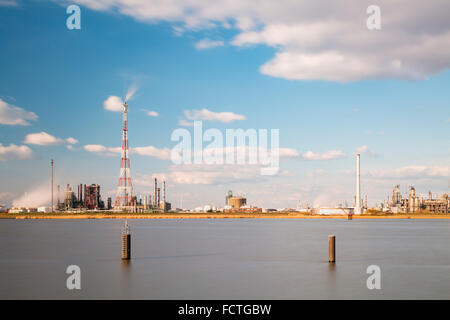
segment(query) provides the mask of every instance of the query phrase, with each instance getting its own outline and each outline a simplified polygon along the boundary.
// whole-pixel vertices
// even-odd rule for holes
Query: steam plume
[[[36,208],[42,206],[49,206],[51,201],[51,194],[50,181],[44,183],[40,186],[30,191],[26,192],[21,196],[17,198],[12,201],[13,207],[19,207]],[[56,200],[57,195],[55,191],[54,195]]]
[[[136,83],[135,81],[134,84],[133,82],[127,92],[125,99],[125,101],[129,101],[134,95],[136,92],[138,88],[137,84]]]

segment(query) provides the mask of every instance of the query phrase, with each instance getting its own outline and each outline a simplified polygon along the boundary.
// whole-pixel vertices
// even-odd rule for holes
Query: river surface
[[[129,263],[121,261],[121,231],[124,220],[0,220],[0,299],[450,299],[450,220],[395,220],[383,219],[369,220],[319,219],[239,219],[129,220],[132,237],[132,259]],[[66,285],[68,265],[78,265],[81,271],[81,290],[68,290]],[[368,290],[366,283],[368,278],[367,267],[371,265],[378,265],[381,271],[381,289]],[[336,236],[336,265],[328,264],[328,237],[331,233]]]

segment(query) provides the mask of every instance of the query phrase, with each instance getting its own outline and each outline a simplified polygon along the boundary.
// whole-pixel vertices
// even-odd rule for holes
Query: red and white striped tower
[[[126,102],[124,102],[123,109],[123,120],[122,143],[121,162],[120,175],[115,203],[115,207],[124,207],[133,205],[133,194],[131,178],[130,173],[130,165],[129,154],[127,122],[127,110],[128,106]]]

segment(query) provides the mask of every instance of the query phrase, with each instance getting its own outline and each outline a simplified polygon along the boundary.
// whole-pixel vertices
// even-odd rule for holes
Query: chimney
[[[360,154],[357,154],[357,163],[356,188],[356,203],[354,211],[354,214],[361,214],[361,202],[360,183]]]
[[[165,212],[165,205],[166,201],[165,194],[165,179],[163,182],[163,201],[162,199],[163,203],[163,209]]]
[[[60,202],[60,185],[57,185],[57,207],[59,206]]]
[[[54,202],[53,197],[54,199],[53,184],[54,167],[54,162],[52,158],[51,160],[51,211],[54,212]]]
[[[157,207],[160,208],[160,188],[157,188]]]
[[[157,179],[155,176],[154,181],[154,203],[155,205],[153,206],[157,207],[158,206],[157,199]]]

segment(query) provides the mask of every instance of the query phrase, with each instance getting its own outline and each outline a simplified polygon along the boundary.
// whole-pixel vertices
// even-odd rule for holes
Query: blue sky
[[[247,196],[250,204],[272,207],[295,207],[299,201],[320,205],[334,205],[346,201],[351,204],[354,192],[354,151],[362,150],[363,192],[368,194],[370,205],[383,200],[398,182],[404,187],[414,185],[419,194],[447,192],[449,178],[450,96],[450,61],[439,54],[449,56],[449,24],[422,29],[427,41],[408,37],[430,16],[413,16],[410,25],[395,24],[387,12],[387,31],[378,30],[382,40],[395,42],[390,35],[401,34],[395,57],[386,47],[373,54],[364,48],[373,44],[349,43],[347,38],[308,46],[309,37],[298,43],[295,37],[277,43],[292,31],[304,36],[295,26],[296,20],[287,15],[284,28],[270,15],[244,8],[228,8],[228,15],[220,16],[213,11],[211,19],[202,12],[212,9],[201,2],[192,9],[180,2],[180,10],[149,9],[146,4],[136,6],[121,0],[117,6],[108,1],[74,1],[81,6],[81,30],[67,30],[66,2],[16,1],[0,1],[0,97],[4,108],[0,113],[0,202],[9,204],[23,194],[48,185],[50,158],[55,159],[57,184],[98,183],[103,187],[103,197],[114,196],[119,173],[120,154],[109,155],[85,150],[85,145],[99,145],[114,149],[121,146],[121,113],[105,110],[104,101],[111,96],[123,97],[131,85],[138,85],[138,90],[129,103],[129,138],[131,147],[156,147],[153,157],[132,153],[131,169],[136,194],[152,192],[152,175],[166,176],[169,201],[178,207],[182,196],[184,207],[191,207],[213,202],[222,206],[227,189]],[[168,160],[154,155],[176,145],[169,137],[185,118],[185,111],[202,109],[243,115],[246,119],[231,122],[203,121],[204,128],[280,129],[280,146],[297,151],[298,157],[281,160],[281,175],[263,178],[242,167],[225,168],[204,166],[180,170]],[[27,135],[44,132],[57,140],[41,145],[27,141]],[[328,21],[305,4],[310,20],[300,15],[297,21]],[[389,62],[382,73],[383,62],[402,60],[405,72],[391,69]],[[26,120],[27,125],[7,123],[33,112],[37,118]],[[434,57],[426,54],[432,38],[441,50]],[[320,156],[337,149],[343,156],[319,161]],[[343,68],[335,67],[335,57],[328,52],[340,52]],[[213,172],[204,182],[195,178],[204,171]],[[361,31],[355,31],[355,39],[362,32],[366,40],[370,35],[362,23]],[[217,46],[199,48],[199,41],[205,40]],[[411,46],[423,47],[423,55],[412,53]],[[348,11],[336,10],[336,17],[346,19]],[[148,116],[143,110],[157,111],[158,117]],[[72,145],[65,141],[70,136],[78,141]],[[318,155],[309,159],[305,154],[309,151]],[[365,11],[362,5],[361,21],[365,21]],[[327,45],[327,51],[316,49]]]

